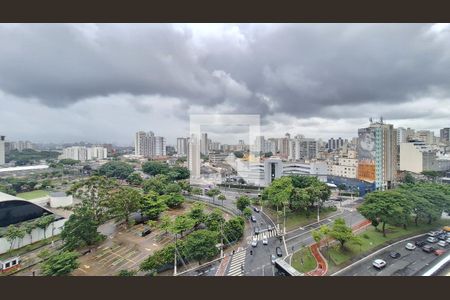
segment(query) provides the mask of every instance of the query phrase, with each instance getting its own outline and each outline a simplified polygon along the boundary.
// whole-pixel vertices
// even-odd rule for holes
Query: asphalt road
[[[353,265],[349,268],[335,275],[338,276],[411,276],[418,275],[419,272],[434,262],[438,257],[433,253],[427,253],[418,247],[412,251],[405,249],[405,245],[409,242],[413,243],[418,240],[424,240],[427,238],[426,234],[418,238],[410,239],[388,247],[384,250],[374,255],[361,260]],[[387,264],[385,268],[381,270],[378,270],[371,265],[375,259],[381,259],[385,260]],[[400,253],[402,257],[395,259],[390,257],[389,253],[393,251]],[[437,249],[441,249],[443,248],[435,244],[432,245]]]

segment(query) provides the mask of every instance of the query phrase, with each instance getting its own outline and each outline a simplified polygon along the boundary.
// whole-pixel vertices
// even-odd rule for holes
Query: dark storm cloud
[[[176,98],[180,100],[173,114],[186,120],[192,107],[202,107],[203,111],[252,114],[257,112],[265,117],[278,113],[299,117],[349,117],[345,107],[368,104],[363,114],[376,114],[377,107],[424,97],[448,97],[450,90],[450,36],[449,32],[431,33],[429,24],[346,24],[230,25],[232,30],[221,29],[202,36],[201,31],[210,25],[204,25],[200,31],[191,26],[150,24],[116,25],[107,24],[87,25],[24,24],[0,26],[0,90],[19,97],[35,98],[48,107],[66,107],[84,99],[117,94],[146,95]],[[400,109],[389,116],[393,118],[406,118],[409,111]],[[149,111],[145,103],[129,101],[141,112]]]

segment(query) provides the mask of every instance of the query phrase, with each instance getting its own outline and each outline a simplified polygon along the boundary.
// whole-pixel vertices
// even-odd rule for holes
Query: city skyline
[[[444,24],[159,24],[116,25],[112,24],[4,24],[0,26],[0,37],[9,41],[0,51],[0,132],[8,140],[29,140],[33,142],[60,143],[81,141],[132,146],[134,133],[139,130],[152,131],[167,138],[167,144],[176,145],[176,137],[188,137],[189,114],[260,114],[262,122],[261,133],[265,138],[283,136],[287,132],[327,140],[332,137],[351,138],[357,136],[357,129],[367,126],[369,117],[382,117],[396,128],[401,127],[432,131],[439,137],[439,130],[448,126],[448,116],[450,112],[450,71],[449,67],[450,27]],[[242,138],[229,133],[235,139],[222,143],[235,143]],[[214,139],[214,132],[207,130],[208,134]]]

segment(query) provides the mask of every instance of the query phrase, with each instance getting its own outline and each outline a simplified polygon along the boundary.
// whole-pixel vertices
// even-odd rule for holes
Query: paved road
[[[411,251],[405,249],[405,244],[409,242],[413,243],[418,240],[425,240],[427,235],[422,235],[421,237],[410,239],[388,247],[375,255],[363,259],[353,265],[349,268],[335,275],[340,276],[413,276],[418,274],[422,270],[431,264],[439,257],[432,253],[427,253],[417,247],[415,250]],[[375,259],[382,259],[386,261],[387,265],[384,269],[380,270],[375,269],[372,264]],[[395,251],[401,254],[401,258],[394,259],[389,256],[391,251]],[[435,249],[441,249],[443,248],[434,243]]]

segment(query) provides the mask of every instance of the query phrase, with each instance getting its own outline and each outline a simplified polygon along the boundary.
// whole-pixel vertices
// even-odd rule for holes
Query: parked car
[[[261,211],[256,207],[253,207],[253,210],[258,213]]]
[[[141,237],[144,237],[148,235],[152,232],[150,228],[144,228],[144,229],[141,233]]]
[[[396,252],[390,252],[389,257],[390,255],[390,257],[395,259],[400,257],[402,255],[400,253]]]
[[[447,238],[446,241],[448,243],[450,243],[450,238]]]
[[[431,237],[431,236],[427,238],[427,242],[431,243],[435,243],[439,240],[435,237]]]
[[[416,241],[415,244],[417,247],[422,247],[427,244],[426,241]]]
[[[411,251],[416,249],[416,246],[415,245],[411,243],[407,243],[405,246],[405,247],[407,250],[411,250]]]
[[[257,222],[256,218],[254,218],[256,217],[252,215],[251,218],[252,223],[253,222]]]
[[[437,256],[439,256],[445,253],[447,251],[443,249],[438,249],[434,251],[434,254]]]
[[[385,267],[386,265],[386,261],[385,261],[381,259],[376,259],[372,264],[375,268],[380,270],[381,269]]]
[[[448,244],[444,241],[440,241],[436,244],[438,245],[445,248],[447,245]]]
[[[276,253],[278,257],[282,257],[283,253],[282,255],[282,251],[280,247],[276,247]]]
[[[445,241],[447,238],[447,234],[445,233],[441,233],[437,238],[442,241]]]
[[[267,237],[263,237],[265,238],[262,240],[263,245],[268,245],[268,241]]]
[[[422,247],[422,249],[423,251],[429,253],[433,252],[435,250],[433,246],[431,245],[427,245],[429,244],[425,245]]]
[[[437,231],[429,231],[427,235],[431,237],[434,237],[438,235],[440,233]]]

